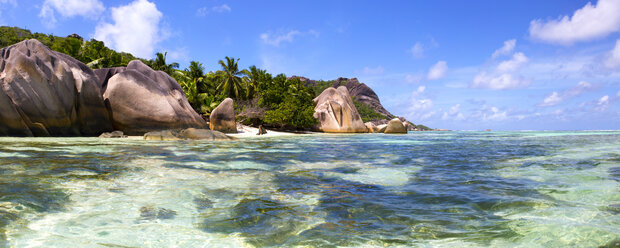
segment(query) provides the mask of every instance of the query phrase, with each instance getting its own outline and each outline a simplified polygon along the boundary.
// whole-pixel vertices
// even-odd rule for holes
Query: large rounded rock
[[[406,134],[407,132],[407,130],[400,119],[396,118],[390,120],[385,129],[384,133],[389,134]]]
[[[237,133],[233,100],[231,98],[227,98],[219,104],[211,113],[209,122],[209,126],[211,130],[219,131],[225,133]]]
[[[0,135],[5,136],[96,136],[101,133],[113,130],[102,96],[102,92],[97,77],[92,70],[82,63],[67,55],[53,51],[38,41],[31,39],[0,49]]]
[[[167,129],[205,128],[206,124],[203,120],[192,108],[188,102],[179,84],[164,72],[153,70],[138,59],[130,62],[125,69],[120,69],[101,71],[96,72],[109,78],[106,82],[104,77],[100,82],[105,90],[103,96],[106,106],[109,110],[114,129],[120,130],[129,135],[141,135],[148,132]]]
[[[318,119],[319,125],[318,129],[324,132],[337,133],[364,133],[368,131],[354,105],[346,87],[341,86],[336,89],[332,87],[327,88],[318,96],[314,100],[315,104],[315,110],[314,117]]]

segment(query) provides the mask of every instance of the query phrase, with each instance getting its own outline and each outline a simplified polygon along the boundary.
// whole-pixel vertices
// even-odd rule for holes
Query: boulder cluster
[[[0,49],[0,136],[97,136],[103,133],[118,130],[128,135],[141,135],[147,132],[164,129],[205,128],[206,124],[198,114],[191,108],[179,84],[165,73],[160,71],[155,71],[138,60],[131,61],[127,67],[92,70],[79,61],[67,55],[53,51],[38,41],[31,39]]]
[[[31,39],[0,49],[0,136],[97,136],[111,138],[120,138],[129,135],[144,135],[145,139],[165,140],[186,139],[230,139],[224,133],[237,133],[233,99],[228,98],[212,111],[208,125],[190,105],[180,85],[165,72],[154,70],[139,60],[130,61],[127,66],[92,70],[81,62],[67,55],[53,51],[35,39]],[[375,123],[363,123],[349,93],[353,92],[359,101],[367,102],[385,116],[392,116],[380,104],[373,90],[354,79],[350,80],[342,78],[335,85],[326,89],[314,99],[315,105],[314,117],[318,120],[317,130],[330,133],[405,133],[415,127],[406,120],[395,118],[379,126]],[[346,86],[339,86],[342,80],[347,80]],[[266,134],[263,127],[258,134]]]

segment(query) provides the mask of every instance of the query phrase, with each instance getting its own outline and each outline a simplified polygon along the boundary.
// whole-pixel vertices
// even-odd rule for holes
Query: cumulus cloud
[[[277,34],[271,33],[262,33],[260,36],[261,40],[265,43],[276,47],[280,45],[280,43],[285,42],[293,42],[294,38],[298,36],[313,36],[317,38],[318,38],[319,34],[320,33],[314,30],[310,30],[306,32],[302,32],[297,30],[293,30],[286,33],[281,33]]]
[[[541,106],[552,106],[556,105],[562,101],[563,100],[558,93],[554,91],[554,92],[545,98],[542,103],[538,104]]]
[[[526,87],[532,82],[520,76],[515,74],[515,72],[529,61],[527,57],[522,52],[516,52],[510,59],[499,62],[492,72],[483,71],[477,74],[470,85],[471,88],[480,88],[500,90],[511,89],[516,89]]]
[[[417,42],[416,43],[409,51],[415,59],[416,58],[422,58],[424,55],[424,48],[422,44],[423,43]]]
[[[442,120],[451,120],[449,119],[458,120],[463,120],[465,119],[464,115],[460,112],[460,104],[456,104],[449,109],[449,111],[443,113],[442,118]]]
[[[232,11],[231,7],[226,4],[223,4],[221,5],[209,7],[204,7],[197,9],[196,14],[198,16],[205,16],[209,13],[211,12],[218,13],[227,13]]]
[[[504,42],[504,44],[501,48],[496,50],[492,55],[492,58],[495,58],[502,55],[506,55],[511,53],[514,49],[516,45],[516,39],[512,39]]]
[[[384,68],[380,65],[374,68],[368,67],[364,67],[363,72],[364,74],[371,75],[375,75],[382,74],[384,72]]]
[[[604,37],[612,33],[620,30],[620,1],[616,0],[599,0],[597,4],[593,5],[589,2],[582,8],[575,11],[571,17],[565,16],[555,20],[544,21],[539,19],[531,21],[529,29],[530,37],[544,42],[568,45],[578,42],[591,40]]]
[[[444,77],[446,72],[448,68],[447,63],[444,61],[438,61],[437,63],[430,68],[428,73],[427,75],[427,79],[432,80],[440,79],[440,78]]]
[[[542,102],[537,105],[541,106],[554,106],[567,99],[575,97],[593,89],[593,85],[585,81],[581,81],[575,86],[560,93],[555,91],[545,98]]]
[[[616,43],[614,48],[609,52],[607,57],[605,61],[604,60],[604,65],[609,68],[620,68],[620,39],[615,41],[617,42]]]
[[[105,9],[103,3],[98,0],[44,0],[39,16],[47,27],[53,27],[57,21],[54,13],[59,13],[62,17],[70,17],[81,16],[87,18],[96,19]],[[9,0],[8,2],[13,2]]]
[[[471,85],[472,88],[482,88],[499,90],[510,89],[516,89],[526,87],[530,85],[531,81],[524,78],[520,76],[515,76],[511,74],[507,73],[496,75],[487,74],[486,72],[482,72],[475,76],[472,84]]]
[[[435,115],[435,111],[433,111],[433,101],[425,96],[426,86],[419,86],[416,90],[412,92],[406,107],[407,113],[407,119],[416,122],[423,121],[428,119]]]
[[[155,48],[158,42],[162,40],[163,34],[159,25],[161,19],[163,15],[157,8],[155,4],[146,0],[136,0],[129,4],[111,9],[113,23],[102,23],[96,27],[94,38],[103,41],[108,45],[118,50],[131,53],[136,56],[146,58],[153,56]]]
[[[511,59],[502,62],[497,66],[497,70],[501,72],[508,72],[515,71],[528,62],[528,59],[523,53],[519,52],[515,53]]]
[[[597,104],[595,108],[595,110],[601,112],[605,111],[608,107],[610,102],[609,97],[610,96],[606,95],[602,97],[597,101]]]

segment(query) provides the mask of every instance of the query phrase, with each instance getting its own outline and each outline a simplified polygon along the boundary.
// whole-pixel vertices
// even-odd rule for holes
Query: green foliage
[[[59,52],[66,54],[86,64],[93,69],[113,67],[126,66],[129,61],[137,59],[129,53],[119,53],[106,47],[103,42],[92,39],[89,41],[83,41],[79,39],[71,37],[61,37],[39,33],[32,33],[28,30],[15,27],[10,27],[2,26],[0,29],[0,46],[5,47],[29,39],[36,39],[53,50]]]
[[[170,64],[169,65],[166,61],[167,51],[163,54],[158,52],[156,55],[155,59],[149,60],[147,64],[148,65],[153,69],[163,71],[167,73],[168,75],[172,75],[175,69],[179,68],[179,64],[175,62]]]
[[[387,117],[386,116],[377,112],[364,103],[358,101],[354,98],[353,97],[353,102],[357,110],[361,117],[363,122],[367,122],[372,121],[385,119]]]
[[[244,80],[240,77],[246,73],[239,70],[238,65],[238,59],[231,58],[227,56],[225,56],[226,62],[221,60],[217,63],[221,66],[222,70],[216,72],[217,91],[222,92],[226,96],[235,99],[239,99],[244,97]]]
[[[324,90],[332,86],[335,81],[333,80],[327,81],[319,80],[321,81],[316,81],[316,85],[312,86],[315,96],[317,96],[321,94]]]
[[[277,90],[263,86],[262,89],[266,94],[261,97],[267,96],[269,98],[261,98],[260,104],[268,106],[272,109],[265,113],[265,123],[270,125],[288,129],[307,129],[312,127],[318,122],[313,117],[314,112],[313,91],[311,88],[307,87],[298,79],[287,80],[282,73],[273,79],[271,83]]]

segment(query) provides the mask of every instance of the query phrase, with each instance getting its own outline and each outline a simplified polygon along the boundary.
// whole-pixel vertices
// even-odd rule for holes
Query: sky
[[[103,40],[108,47],[144,58],[152,58],[156,52],[167,52],[167,61],[180,63],[183,69],[193,60],[203,63],[208,71],[219,69],[217,62],[227,56],[238,58],[241,67],[258,66],[273,74],[299,75],[318,80],[331,80],[340,77],[357,78],[371,87],[378,95],[383,105],[393,114],[404,117],[416,124],[455,130],[599,130],[620,129],[620,0],[583,0],[445,1],[321,1],[275,1],[196,0],[192,1],[118,0],[0,0],[0,25],[16,26],[37,32],[62,36],[76,33],[87,39]]]

